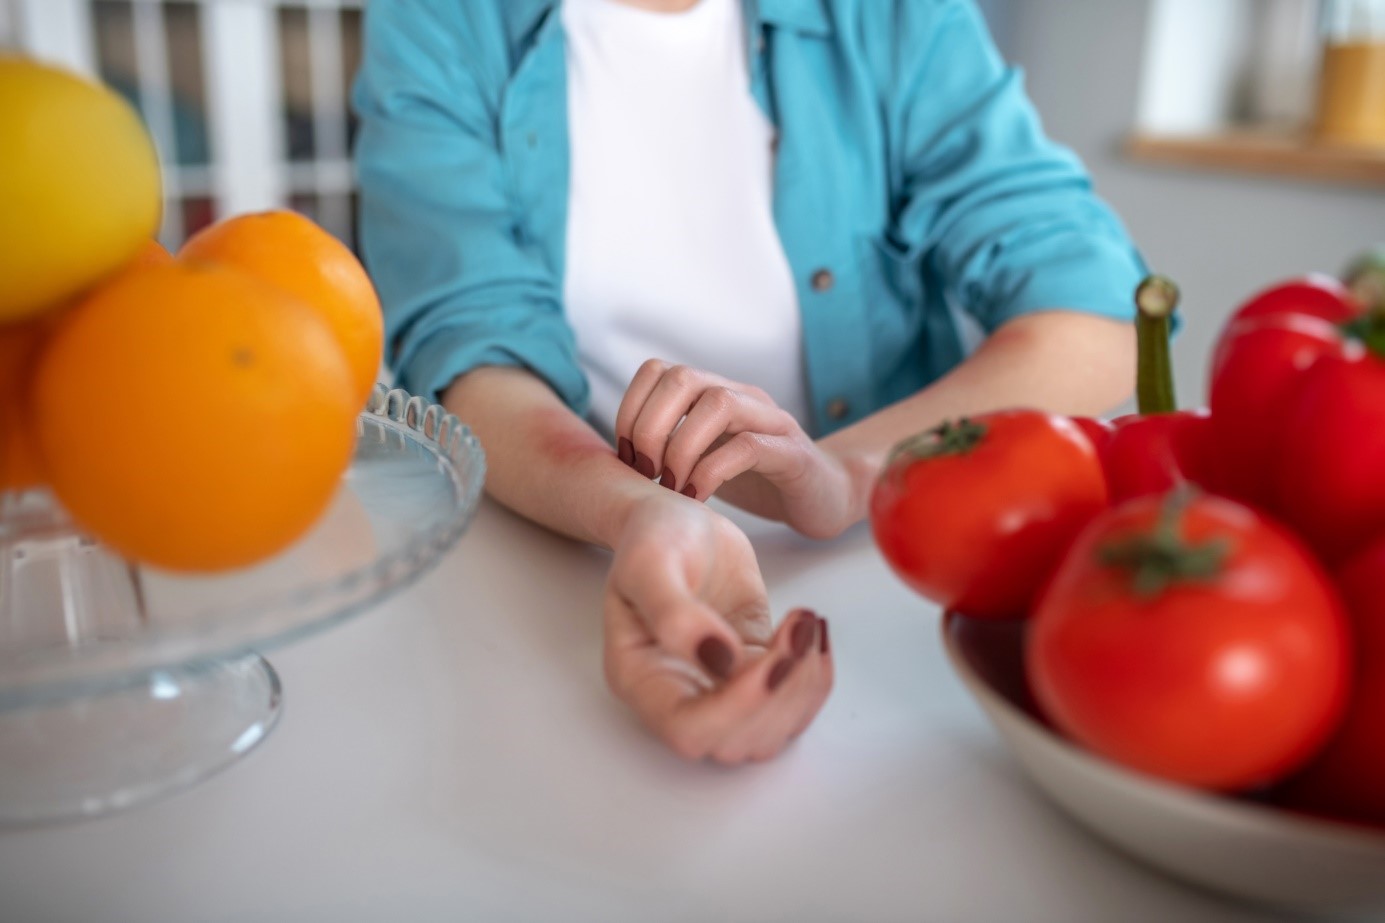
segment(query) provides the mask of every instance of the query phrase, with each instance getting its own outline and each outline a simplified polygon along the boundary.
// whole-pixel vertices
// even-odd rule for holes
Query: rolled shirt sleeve
[[[905,4],[919,15],[913,30],[901,30],[902,39],[912,45],[901,57],[912,61],[897,100],[898,137],[902,146],[902,197],[893,231],[902,250],[930,257],[952,296],[990,332],[1016,316],[1044,309],[1072,309],[1124,320],[1133,316],[1133,290],[1147,270],[1116,215],[1095,194],[1083,165],[1071,152],[1049,140],[1023,87],[1022,73],[1004,65],[972,0],[944,0],[938,3]]]
[[[435,0],[374,0],[367,9],[364,57],[352,100],[361,121],[355,156],[360,185],[360,222],[362,251],[385,307],[388,358],[402,388],[435,401],[457,376],[480,366],[524,367],[542,378],[578,414],[586,411],[589,387],[578,365],[575,341],[562,309],[561,280],[539,252],[526,246],[507,191],[507,171],[496,127],[496,111],[504,87],[492,87],[469,65],[457,14]]]

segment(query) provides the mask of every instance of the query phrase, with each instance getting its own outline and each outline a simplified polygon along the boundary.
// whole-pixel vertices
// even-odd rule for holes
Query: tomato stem
[[[1170,347],[1172,321],[1180,299],[1179,289],[1173,281],[1161,275],[1151,275],[1142,281],[1135,294],[1137,310],[1136,324],[1138,351],[1137,380],[1137,401],[1139,414],[1146,415],[1174,412],[1177,407],[1174,385]]]
[[[964,417],[954,421],[946,421],[930,429],[902,441],[892,451],[887,462],[887,468],[904,455],[916,461],[948,455],[966,454],[983,440],[987,432],[986,426],[968,418]]]
[[[1098,561],[1102,566],[1120,569],[1130,574],[1134,595],[1151,600],[1179,583],[1212,581],[1223,571],[1231,549],[1230,541],[1223,537],[1195,544],[1182,536],[1182,519],[1195,493],[1189,488],[1180,488],[1169,493],[1152,530],[1098,548]]]

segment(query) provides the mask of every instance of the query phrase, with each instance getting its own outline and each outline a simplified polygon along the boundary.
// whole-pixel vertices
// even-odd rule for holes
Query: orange
[[[68,305],[51,310],[40,318],[9,325],[0,325],[0,490],[30,488],[43,483],[40,459],[33,441],[30,405],[32,400],[31,379],[46,338],[62,321]],[[116,275],[173,262],[173,256],[155,240],[149,240],[126,265],[116,271]]]
[[[345,353],[352,372],[356,407],[363,406],[375,383],[382,355],[383,321],[379,299],[363,266],[346,246],[304,216],[287,210],[239,216],[206,228],[189,240],[178,254],[181,260],[217,262],[238,268],[292,294],[318,311],[333,331]]]
[[[46,319],[0,326],[0,491],[19,490],[39,485],[42,481],[41,470],[31,431],[28,406],[31,376],[48,326]]]
[[[357,411],[350,371],[331,331],[317,313],[280,290],[226,267],[178,262],[120,274],[69,310],[43,352],[33,381],[34,429],[50,484],[73,517],[98,538],[130,558],[176,571],[214,571],[245,565],[273,555],[304,533],[326,508],[352,455]]]
[[[145,268],[170,264],[175,260],[165,247],[155,239],[151,239],[146,242],[127,265],[125,269],[136,268]]]
[[[0,281],[0,323],[13,322],[59,306],[121,267],[155,231],[162,211],[160,170],[153,143],[134,109],[115,92],[74,73],[0,52]]]

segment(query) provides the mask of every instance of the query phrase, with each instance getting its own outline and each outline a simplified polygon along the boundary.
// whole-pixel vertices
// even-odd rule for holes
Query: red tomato
[[[1099,454],[1103,452],[1109,442],[1114,431],[1112,423],[1099,419],[1087,417],[1072,417],[1072,421],[1087,437]]]
[[[1049,717],[1069,736],[1102,756],[1150,775],[1211,790],[1235,791],[1277,780],[1313,756],[1336,727],[1345,705],[1350,671],[1349,636],[1341,601],[1313,557],[1289,534],[1250,509],[1220,497],[1179,493],[1166,498],[1142,497],[1108,511],[1083,532],[1046,590],[1034,615],[1026,659],[1035,694]]]
[[[1034,411],[1016,409],[945,423],[897,446],[871,497],[871,520],[876,543],[896,573],[917,592],[943,606],[978,618],[1026,617],[1036,595],[1079,530],[1106,505],[1106,487],[1095,450],[1071,420]]]
[[[1340,571],[1338,583],[1351,616],[1355,646],[1356,682],[1344,721],[1324,751],[1287,787],[1283,800],[1292,806],[1385,825],[1385,589],[1380,580],[1385,571],[1385,541],[1378,541]]]
[[[1227,495],[1274,512],[1272,464],[1283,422],[1285,407],[1298,387],[1300,376],[1324,356],[1342,351],[1343,339],[1338,327],[1320,318],[1302,315],[1251,318],[1233,323],[1221,336],[1213,357],[1209,403],[1215,423],[1209,434],[1213,452],[1225,474],[1218,488]]]
[[[1385,361],[1357,340],[1346,344],[1342,354],[1322,357],[1296,381],[1295,394],[1283,405],[1274,468],[1274,507],[1330,562],[1339,562],[1385,531]]]
[[[1359,315],[1361,309],[1346,286],[1335,278],[1319,274],[1311,274],[1301,278],[1282,283],[1257,294],[1239,308],[1232,318],[1231,323],[1250,318],[1284,315],[1301,315],[1315,317],[1334,324],[1346,323]]]
[[[1211,488],[1207,445],[1211,426],[1207,410],[1198,410],[1146,415],[1130,415],[1114,420],[1114,432],[1101,453],[1112,504],[1136,497],[1155,494],[1161,495],[1181,484],[1191,482]]]

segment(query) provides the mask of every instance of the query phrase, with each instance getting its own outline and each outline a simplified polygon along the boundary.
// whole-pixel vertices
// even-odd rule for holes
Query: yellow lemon
[[[0,55],[0,323],[17,321],[63,303],[131,260],[157,230],[161,211],[160,174],[156,151],[136,112],[115,92],[74,74],[21,57]]]

